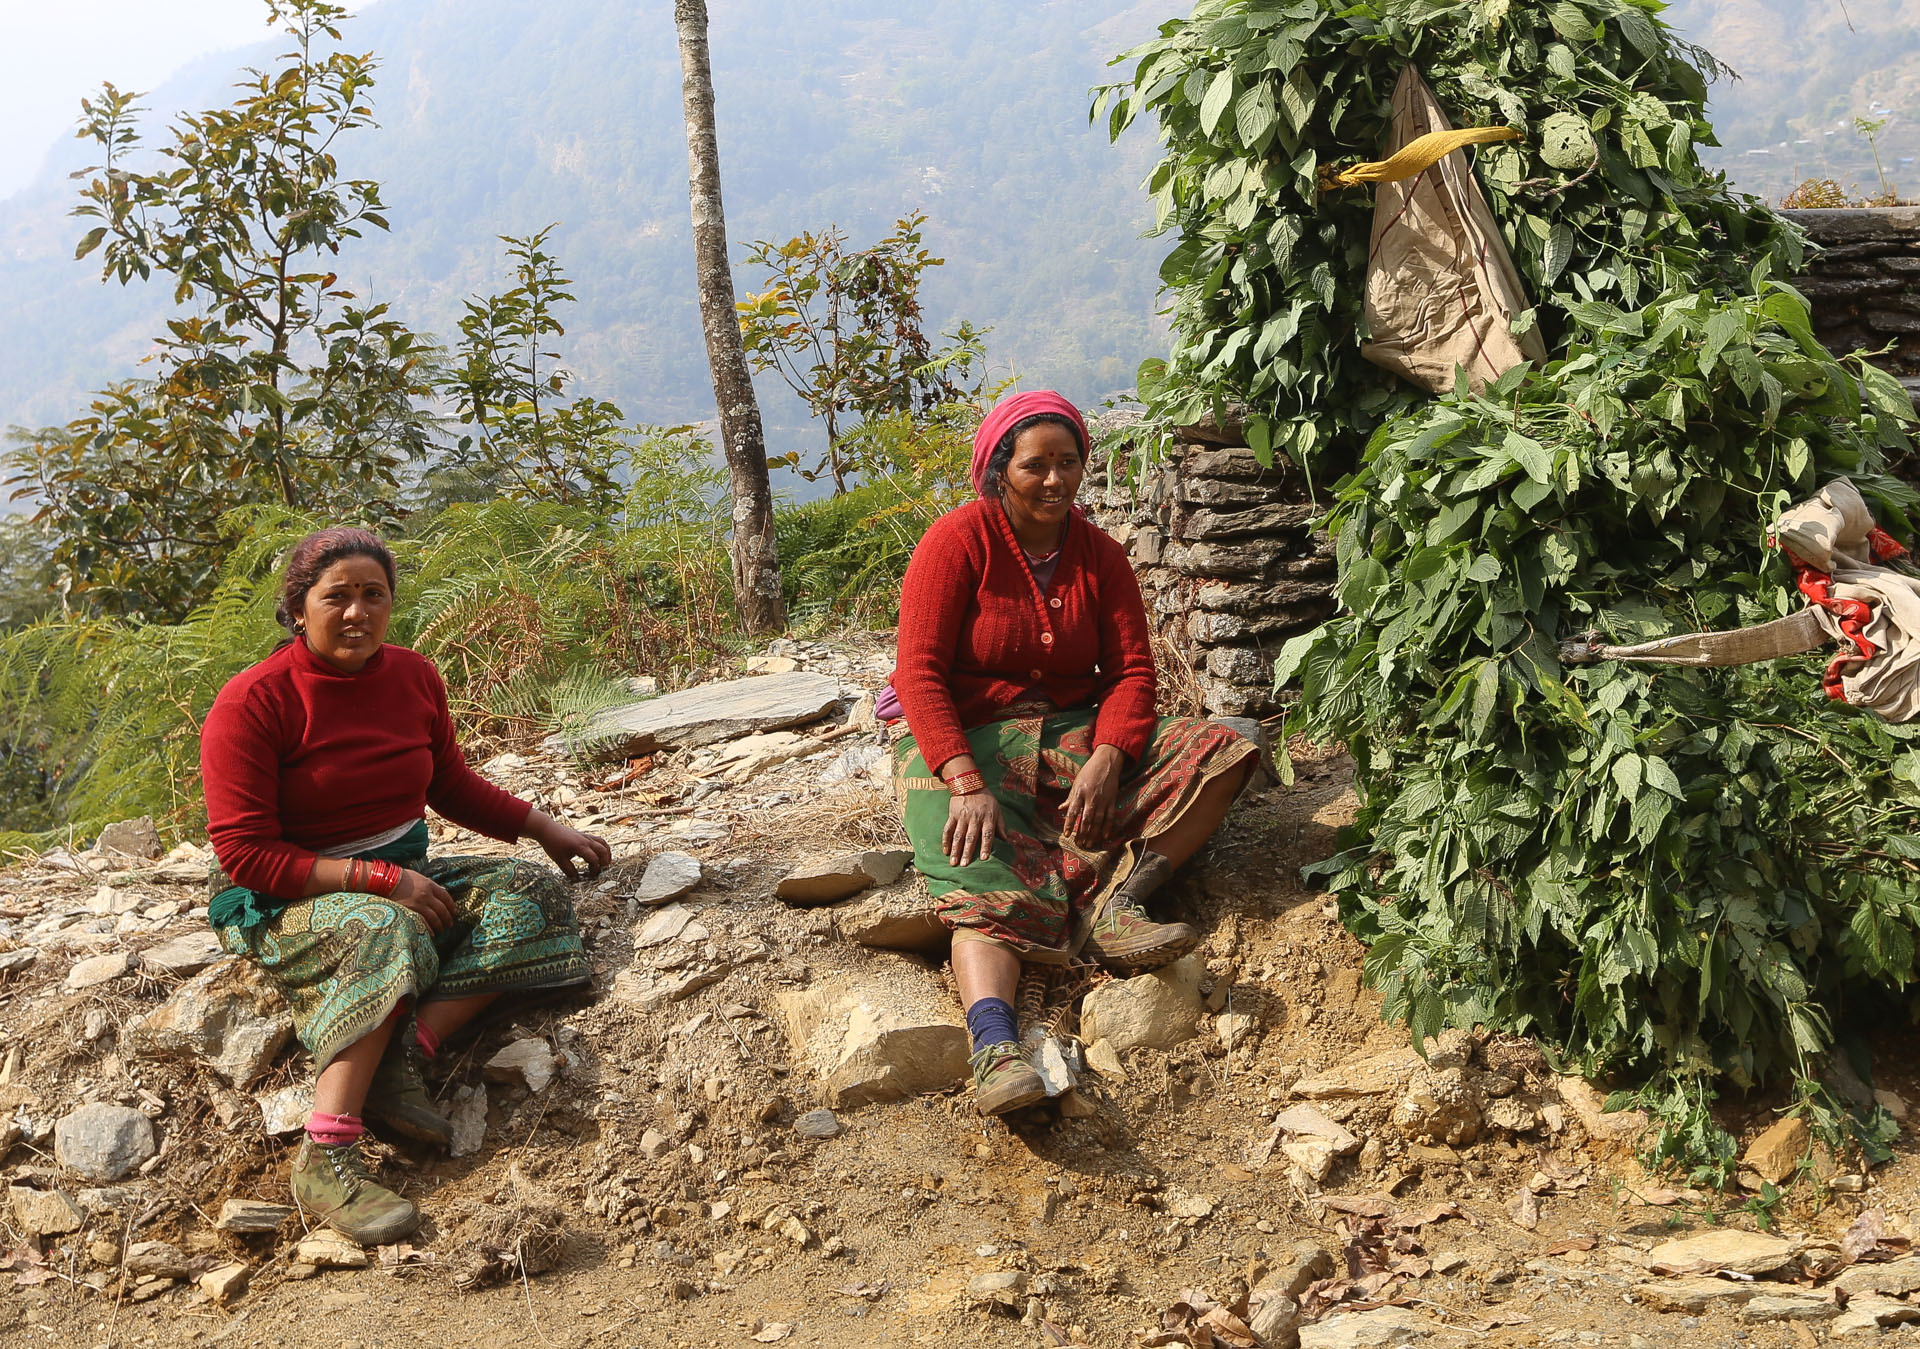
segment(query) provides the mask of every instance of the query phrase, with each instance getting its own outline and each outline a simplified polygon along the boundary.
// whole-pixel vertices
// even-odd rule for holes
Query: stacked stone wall
[[[1816,334],[1825,346],[1837,353],[1894,347],[1875,361],[1903,380],[1911,390],[1920,390],[1920,208],[1896,208],[1800,210],[1782,212],[1800,225],[1823,251],[1811,258],[1807,272],[1793,282],[1810,302]]]
[[[1190,666],[1207,712],[1219,716],[1265,716],[1282,705],[1272,690],[1273,660],[1286,639],[1320,625],[1332,613],[1335,564],[1331,540],[1311,525],[1322,509],[1312,501],[1303,475],[1289,464],[1263,468],[1235,425],[1209,422],[1176,430],[1171,450],[1137,482],[1111,482],[1098,470],[1087,494],[1099,523],[1126,546],[1141,583],[1150,618],[1168,646]],[[1110,421],[1103,430],[1123,430]]]

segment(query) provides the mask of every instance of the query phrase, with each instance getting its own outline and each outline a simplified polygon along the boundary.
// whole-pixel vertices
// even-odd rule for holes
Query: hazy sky
[[[148,91],[194,58],[256,42],[269,34],[264,0],[0,0],[0,147],[0,198],[23,187],[40,167],[50,146],[73,129],[81,98],[109,80],[121,88]]]

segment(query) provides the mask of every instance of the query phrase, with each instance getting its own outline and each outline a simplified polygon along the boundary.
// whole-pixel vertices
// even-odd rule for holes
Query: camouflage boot
[[[363,1245],[389,1244],[411,1233],[420,1221],[419,1209],[411,1202],[376,1183],[369,1172],[359,1142],[325,1146],[308,1137],[295,1157],[290,1187],[298,1205],[316,1221]]]
[[[976,1105],[982,1115],[995,1116],[1033,1104],[1046,1096],[1044,1080],[1025,1062],[1015,1042],[1003,1041],[985,1046],[971,1057]]]
[[[443,1147],[451,1144],[452,1123],[435,1108],[423,1076],[425,1058],[416,1038],[414,1023],[409,1019],[394,1029],[368,1090],[363,1112],[368,1117],[386,1124],[409,1138]]]
[[[1129,974],[1154,970],[1174,962],[1197,946],[1201,935],[1187,923],[1156,923],[1148,917],[1141,903],[1170,877],[1174,867],[1161,855],[1148,850],[1125,881],[1108,900],[1089,934],[1087,946],[1094,959],[1104,967]]]

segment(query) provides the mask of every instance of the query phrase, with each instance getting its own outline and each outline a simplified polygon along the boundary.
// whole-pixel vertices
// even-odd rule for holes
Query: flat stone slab
[[[1757,1276],[1773,1273],[1791,1262],[1801,1249],[1799,1244],[1770,1234],[1746,1232],[1728,1228],[1719,1228],[1695,1235],[1668,1241],[1655,1246],[1646,1257],[1646,1264],[1657,1272],[1669,1270],[1684,1273],[1724,1271],[1738,1275]]]
[[[912,859],[911,852],[900,850],[849,853],[803,862],[786,875],[776,886],[775,893],[779,899],[796,906],[812,906],[839,902],[871,888],[888,886],[897,882]]]
[[[938,903],[928,895],[923,880],[916,876],[890,887],[872,889],[832,911],[837,929],[846,940],[866,947],[906,951],[930,955],[943,954],[951,943],[951,931],[937,919]]]
[[[143,951],[140,958],[144,967],[184,976],[196,974],[223,959],[225,954],[217,936],[209,931],[188,934]]]
[[[292,1207],[259,1201],[229,1198],[222,1207],[215,1226],[220,1230],[237,1233],[276,1233],[296,1211]]]
[[[839,680],[826,675],[791,671],[707,684],[604,711],[590,720],[580,738],[590,744],[597,758],[633,757],[661,748],[692,748],[804,724],[822,716],[843,697]],[[566,737],[553,737],[546,747],[563,751],[568,748]]]
[[[672,851],[658,854],[649,861],[634,897],[637,902],[644,905],[666,904],[681,897],[700,885],[704,878],[703,866],[699,860],[684,852]]]

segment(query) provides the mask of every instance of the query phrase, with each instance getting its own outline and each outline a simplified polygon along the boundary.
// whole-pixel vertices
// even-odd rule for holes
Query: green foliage
[[[1133,63],[1132,77],[1100,90],[1093,108],[1115,136],[1144,114],[1156,117],[1168,151],[1148,181],[1159,228],[1178,237],[1160,272],[1172,298],[1172,356],[1141,368],[1141,394],[1161,422],[1190,421],[1211,404],[1237,399],[1251,405],[1250,440],[1257,451],[1348,467],[1378,424],[1417,405],[1422,396],[1362,358],[1364,288],[1373,203],[1364,191],[1320,193],[1321,167],[1377,158],[1388,137],[1391,92],[1404,64],[1415,61],[1457,126],[1514,125],[1526,139],[1481,152],[1479,178],[1537,309],[1520,321],[1538,324],[1550,348],[1568,333],[1571,309],[1595,301],[1633,308],[1672,288],[1735,284],[1761,257],[1797,264],[1798,236],[1755,203],[1736,199],[1696,161],[1696,147],[1713,144],[1698,54],[1671,39],[1659,0],[1575,0],[1525,5],[1496,0],[1201,0],[1190,17],[1163,25],[1159,37],[1118,59]]]
[[[574,301],[569,280],[546,246],[553,226],[523,238],[504,237],[515,285],[501,293],[470,300],[460,324],[462,339],[445,386],[467,431],[436,469],[461,468],[481,483],[497,484],[515,498],[584,505],[601,514],[617,512],[652,443],[691,443],[691,427],[661,428],[629,426],[621,409],[611,402],[583,395],[561,402],[573,377],[546,343],[565,334],[559,310]]]
[[[796,453],[782,461],[810,482],[831,475],[836,494],[845,492],[854,468],[844,441],[865,423],[897,414],[924,414],[978,394],[981,382],[974,370],[983,362],[985,332],[962,320],[938,350],[923,330],[920,288],[927,271],[945,264],[923,246],[924,214],[914,213],[897,221],[893,232],[866,249],[847,251],[847,234],[833,225],[818,234],[806,233],[781,244],[757,240],[744,260],[767,270],[768,289],[737,301],[745,350],[755,372],[774,371],[824,426],[828,442],[822,460],[804,466]]]
[[[1560,666],[1559,643],[1594,628],[1616,641],[1775,619],[1800,607],[1786,563],[1765,545],[1777,512],[1836,474],[1852,475],[1895,528],[1910,530],[1913,490],[1876,475],[1888,450],[1905,448],[1914,409],[1895,380],[1857,359],[1835,360],[1812,337],[1804,301],[1760,266],[1742,295],[1676,289],[1634,312],[1595,302],[1575,308],[1566,353],[1540,373],[1517,367],[1480,397],[1464,390],[1380,429],[1333,507],[1345,614],[1285,650],[1276,678],[1302,677],[1302,716],[1290,729],[1349,746],[1365,793],[1352,848],[1322,868],[1342,892],[1348,921],[1371,942],[1367,973],[1418,1035],[1478,1021],[1539,1034],[1590,1069],[1750,1082],[1812,1075],[1852,980],[1905,988],[1917,978],[1920,727],[1892,725],[1825,699],[1815,657],[1725,670]]]
[[[252,72],[232,106],[180,117],[150,171],[126,166],[138,144],[136,96],[109,86],[85,104],[81,133],[105,154],[74,213],[93,222],[75,256],[101,251],[104,276],[124,284],[166,274],[181,313],[154,342],[151,378],[118,382],[95,397],[88,413],[64,426],[26,435],[6,460],[16,498],[31,498],[55,540],[54,559],[76,591],[102,612],[177,618],[214,585],[226,542],[217,524],[229,511],[258,502],[378,523],[391,519],[400,471],[425,453],[430,423],[416,401],[431,393],[432,349],[386,311],[340,286],[333,257],[366,227],[386,228],[377,183],[341,177],[335,148],[343,135],[371,124],[372,60],[336,49],[345,9],[317,0],[268,0],[268,9],[295,41],[276,69]]]

